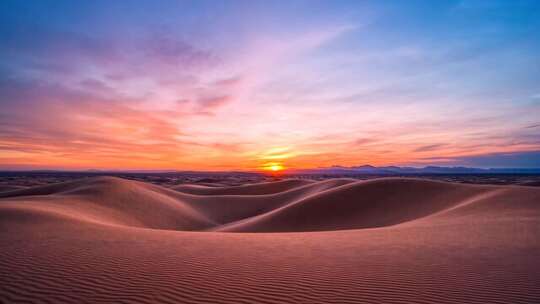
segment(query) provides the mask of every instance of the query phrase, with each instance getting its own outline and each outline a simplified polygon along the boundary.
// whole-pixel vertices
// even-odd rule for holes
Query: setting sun
[[[269,171],[276,172],[284,170],[285,168],[282,163],[272,162],[271,163],[267,163],[262,166],[261,168],[266,171]]]
[[[283,169],[283,166],[279,165],[272,165],[271,167],[270,165],[270,170],[275,171],[279,171]]]

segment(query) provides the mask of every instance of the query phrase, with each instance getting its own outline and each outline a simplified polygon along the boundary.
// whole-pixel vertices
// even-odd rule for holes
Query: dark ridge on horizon
[[[76,179],[108,176],[140,181],[168,187],[173,187],[179,185],[190,184],[208,186],[235,186],[288,179],[321,180],[336,178],[345,178],[359,180],[373,179],[383,177],[409,177],[440,181],[470,184],[515,185],[525,185],[536,186],[540,185],[540,171],[512,171],[508,170],[504,171],[484,170],[480,171],[446,168],[446,171],[439,168],[436,172],[433,167],[428,167],[429,170],[415,169],[414,171],[398,170],[392,167],[394,171],[370,166],[359,166],[354,169],[342,167],[322,168],[306,170],[288,170],[281,172],[255,172],[221,171],[210,172],[198,171],[132,172],[110,171],[67,171],[45,170],[21,171],[0,171],[0,187],[7,189],[15,187],[28,187],[75,180]]]
[[[291,172],[302,174],[369,174],[388,175],[417,174],[510,174],[514,173],[519,174],[540,174],[540,168],[481,168],[458,166],[447,167],[443,166],[408,167],[392,166],[386,166],[378,167],[370,165],[362,165],[349,167],[341,166],[336,166],[321,168],[307,169],[291,170]]]
[[[459,166],[436,166],[432,165],[421,167],[399,166],[383,166],[379,167],[370,165],[361,165],[348,167],[339,165],[335,165],[330,167],[321,167],[305,169],[286,169],[279,173],[283,175],[294,174],[381,174],[385,175],[402,174],[502,174],[510,174],[514,173],[521,174],[540,174],[540,167],[536,168],[515,168],[511,167],[491,168],[483,168]],[[195,174],[224,175],[228,174],[243,175],[255,175],[268,174],[273,175],[276,173],[259,170],[217,170],[213,171],[199,170],[136,170],[138,169],[128,170],[88,169],[82,170],[57,169],[1,169],[0,173],[15,173],[19,172],[24,173],[79,173],[102,174]]]

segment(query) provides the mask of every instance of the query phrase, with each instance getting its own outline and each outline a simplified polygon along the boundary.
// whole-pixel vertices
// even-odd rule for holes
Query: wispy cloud
[[[429,144],[431,145],[426,145],[418,147],[419,148],[414,149],[414,152],[426,152],[438,150],[439,148],[444,147],[447,145],[445,144]]]
[[[460,165],[489,168],[540,168],[540,151],[524,151],[522,152],[494,153],[490,153],[458,157],[430,157],[423,160],[427,163],[436,163],[440,165],[449,165],[451,166]]]

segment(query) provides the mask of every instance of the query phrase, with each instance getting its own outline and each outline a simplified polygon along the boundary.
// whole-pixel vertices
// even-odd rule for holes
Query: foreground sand
[[[180,186],[174,189],[115,178],[93,178],[77,181],[0,193],[0,299],[0,303],[22,302],[79,303],[113,302],[150,303],[540,303],[540,188],[515,186],[487,186],[456,184],[410,179],[385,179],[362,181],[339,179],[316,182],[296,180],[232,187]]]

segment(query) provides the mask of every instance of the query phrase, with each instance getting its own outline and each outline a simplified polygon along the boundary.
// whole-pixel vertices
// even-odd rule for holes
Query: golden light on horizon
[[[283,166],[279,165],[273,165],[269,168],[273,171],[278,171],[283,170]]]
[[[265,152],[260,153],[257,157],[262,163],[259,168],[264,171],[269,171],[275,173],[277,173],[286,169],[285,165],[284,165],[283,161],[288,159],[294,156],[294,153],[291,152],[289,147],[276,147],[265,151]]]
[[[271,163],[267,163],[262,166],[261,169],[267,171],[278,172],[284,170],[285,168],[282,163],[272,162]]]

